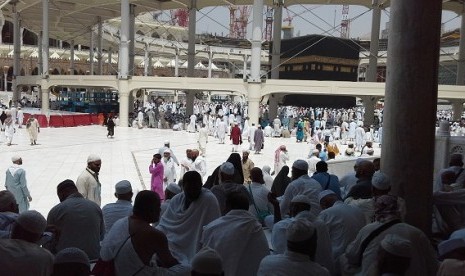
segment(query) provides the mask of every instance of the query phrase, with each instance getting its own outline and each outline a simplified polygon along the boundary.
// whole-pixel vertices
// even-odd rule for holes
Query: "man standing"
[[[253,122],[252,125],[248,130],[247,136],[249,143],[249,150],[253,150],[255,145],[255,133],[257,129],[257,128]],[[262,133],[263,135],[263,132]]]
[[[263,147],[264,143],[264,134],[262,128],[261,130],[261,126],[257,126],[259,127],[254,131],[254,135],[253,139],[255,154],[259,154]]]
[[[219,141],[220,144],[224,144],[225,142],[225,138],[227,131],[227,125],[225,121],[220,118],[218,122],[217,120],[217,134]]]
[[[118,182],[115,186],[115,196],[118,200],[114,203],[110,203],[106,205],[102,208],[103,217],[105,225],[105,233],[109,233],[108,232],[116,221],[124,217],[130,216],[132,213],[132,197],[133,195],[131,183],[127,180],[123,180]]]
[[[274,119],[273,124],[273,137],[279,137],[281,134],[281,121],[278,116]]]
[[[94,154],[90,154],[87,159],[87,168],[81,173],[76,182],[77,189],[82,194],[85,199],[88,199],[94,202],[100,206],[101,204],[101,184],[99,181],[98,177],[102,162],[100,157]]]
[[[192,162],[189,167],[188,171],[197,171],[201,176],[203,180],[205,176],[207,171],[206,167],[206,163],[204,158],[199,154],[199,150],[195,149],[191,151],[191,158]]]
[[[15,124],[10,113],[7,113],[7,116],[4,122],[5,134],[6,139],[7,143],[7,146],[11,146],[12,144],[13,137],[15,133]]]
[[[230,140],[232,141],[233,148],[232,146],[232,152],[237,152],[240,144],[242,144],[241,130],[240,129],[237,123],[234,123],[234,125],[231,130],[230,136]]]
[[[180,175],[179,179],[182,179],[184,174],[188,171],[192,163],[193,163],[192,158],[192,150],[190,149],[186,149],[186,157],[182,159],[180,164],[181,166],[180,171]]]
[[[163,155],[166,150],[169,150],[170,152],[170,156],[172,160],[173,160],[176,165],[179,165],[179,163],[175,155],[170,147],[170,142],[169,140],[165,140],[164,142],[164,146],[158,149],[160,150],[157,152],[161,155]]]
[[[163,163],[161,161],[161,155],[159,154],[154,154],[149,167],[149,171],[151,175],[151,190],[157,193],[162,201],[163,201],[164,197],[163,187],[164,171]]]
[[[168,149],[166,149],[163,154],[163,158],[162,160],[164,171],[164,176],[163,180],[164,184],[165,189],[167,185],[171,183],[176,182],[176,166],[172,158],[171,157],[171,151]]]
[[[72,180],[66,179],[57,186],[57,193],[60,203],[53,207],[48,214],[47,221],[48,225],[52,226],[56,229],[54,245],[52,251],[57,252],[69,247],[76,247],[84,251],[88,255],[89,259],[97,259],[99,256],[100,246],[100,242],[103,237],[105,232],[105,228],[101,209],[96,203],[86,199],[81,194]]]
[[[199,130],[199,132],[197,142],[201,155],[205,157],[206,153],[206,148],[208,141],[208,131],[205,124],[202,123],[202,127]]]
[[[29,202],[33,200],[28,189],[27,185],[26,174],[25,170],[19,167],[22,163],[22,158],[19,156],[13,156],[12,159],[13,165],[8,168],[6,172],[5,186],[7,190],[11,192],[14,196],[18,205],[19,211],[20,213],[29,210]]]
[[[38,134],[40,132],[38,120],[32,116],[27,120],[26,127],[27,131],[29,135],[31,145],[36,145]]]
[[[24,117],[23,110],[22,112],[21,107],[18,107],[17,115],[18,127],[21,128],[22,128]]]
[[[243,150],[242,155],[242,167],[244,178],[244,183],[249,184],[251,183],[251,171],[254,167],[254,165],[253,161],[249,159],[249,154],[251,153],[247,150]]]

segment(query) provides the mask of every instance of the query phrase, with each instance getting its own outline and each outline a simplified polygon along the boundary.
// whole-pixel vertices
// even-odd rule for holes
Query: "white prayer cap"
[[[170,143],[170,141],[169,140],[165,140],[164,143],[164,145],[169,145]]]
[[[317,149],[313,149],[312,152],[314,154],[321,152]]]
[[[438,248],[438,252],[440,257],[445,257],[443,256],[457,249],[461,248],[465,248],[465,240],[464,240],[461,238],[454,238],[452,239],[446,240],[439,243]]]
[[[242,152],[245,153],[245,152],[249,153],[251,152],[247,149],[243,149]]]
[[[286,234],[287,240],[293,242],[297,242],[304,241],[309,239],[313,236],[315,232],[315,228],[313,224],[309,221],[306,219],[295,219],[295,220],[291,222],[291,223],[287,229]]]
[[[384,250],[393,255],[402,257],[411,258],[412,256],[412,247],[413,249],[412,243],[408,240],[401,237],[397,235],[391,234],[387,234],[381,242],[381,246]]]
[[[90,262],[88,257],[86,253],[82,250],[78,248],[74,247],[71,247],[60,250],[55,256],[54,263],[56,264],[71,263],[75,263],[84,264],[90,267]]]
[[[95,154],[90,154],[87,159],[87,163],[89,163],[99,161],[101,160],[100,156],[99,156]]]
[[[267,173],[270,174],[271,168],[270,166],[266,165],[264,165],[262,169],[262,171]]]
[[[13,155],[11,159],[13,163],[14,162],[21,160],[20,159],[22,158],[18,155],[14,155],[14,157]]]
[[[318,196],[319,203],[324,197],[325,197],[329,195],[330,195],[334,194],[335,196],[335,192],[331,190],[324,190],[320,192]]]
[[[125,194],[131,192],[132,192],[132,188],[131,183],[127,180],[121,180],[123,181],[119,181],[115,186],[115,193],[121,195],[121,194]]]
[[[221,172],[226,174],[227,175],[233,175],[235,170],[234,169],[234,165],[232,163],[228,162],[224,162],[220,167],[220,170]]]
[[[347,148],[345,151],[346,155],[352,155],[354,152],[354,150],[350,148]]]
[[[311,205],[311,201],[309,197],[305,195],[298,195],[294,197],[293,197],[291,201],[291,203],[304,203],[310,205]]]
[[[12,204],[16,204],[16,200],[14,196],[11,192],[7,190],[2,190],[4,191],[0,191],[0,212],[4,212],[8,210],[11,205]]]
[[[308,163],[304,160],[299,159],[295,161],[294,162],[292,166],[292,167],[303,171],[307,171],[308,169]]]
[[[47,223],[44,217],[38,212],[34,210],[28,210],[28,211],[21,212],[17,218],[16,223],[20,225],[23,229],[28,231],[32,233],[41,234],[45,231],[47,224]]]
[[[178,194],[182,192],[181,188],[178,184],[174,183],[170,183],[166,188],[166,190],[167,190],[175,194]]]
[[[220,275],[223,273],[223,268],[221,256],[213,249],[208,247],[204,247],[193,257],[191,265],[192,265],[192,271],[203,274]]]
[[[171,154],[171,153],[170,149],[166,148],[168,149],[165,149],[163,153],[167,153]]]
[[[373,176],[372,179],[372,186],[379,190],[387,190],[391,187],[389,178],[385,174],[380,171],[376,171]]]
[[[375,154],[374,153],[374,149],[373,148],[369,148],[366,150],[366,154],[371,155]]]

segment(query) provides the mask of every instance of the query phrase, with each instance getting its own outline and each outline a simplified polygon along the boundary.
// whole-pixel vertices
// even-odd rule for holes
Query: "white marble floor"
[[[114,183],[124,179],[130,180],[136,192],[150,186],[150,176],[148,169],[152,155],[162,146],[165,140],[169,140],[176,156],[180,159],[184,156],[186,149],[196,147],[197,134],[182,131],[176,132],[169,130],[152,129],[116,128],[114,139],[106,138],[106,127],[93,125],[69,128],[42,128],[38,140],[38,145],[31,146],[25,128],[18,129],[13,140],[13,146],[0,145],[0,170],[5,171],[11,164],[11,157],[16,154],[22,157],[29,188],[32,196],[31,209],[37,210],[46,216],[49,210],[59,202],[56,192],[56,185],[67,178],[75,181],[80,173],[85,169],[87,156],[92,153],[100,155],[102,159],[102,167],[100,173],[100,180],[102,184],[102,205],[114,201]],[[287,146],[291,160],[290,165],[295,160],[301,158],[305,159],[309,151],[309,145],[305,143],[296,143],[294,138],[289,139],[279,138],[266,138],[264,149],[260,155],[250,155],[256,166],[270,165],[272,167],[275,148],[282,144]],[[209,174],[220,164],[228,158],[231,152],[231,147],[228,143],[223,145],[211,136],[207,148],[207,169]],[[248,147],[246,140],[242,146]]]

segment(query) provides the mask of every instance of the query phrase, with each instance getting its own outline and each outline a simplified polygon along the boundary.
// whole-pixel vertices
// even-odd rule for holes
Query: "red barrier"
[[[104,117],[103,113],[99,113],[98,116],[98,123],[99,125],[103,125],[105,117]]]
[[[62,116],[63,120],[63,126],[66,127],[73,127],[77,126],[75,124],[74,117],[73,115],[70,115],[66,116]]]
[[[39,124],[40,127],[43,128],[48,127],[48,121],[46,116],[42,114],[35,114],[34,117],[38,120]]]
[[[99,122],[98,114],[90,114],[92,124],[97,124],[98,126]]]
[[[63,117],[60,115],[50,115],[49,122],[49,126],[52,127],[62,127],[64,126]]]
[[[26,125],[27,121],[31,116],[31,114],[27,113],[22,114],[24,115],[23,121],[22,125]]]
[[[91,123],[90,117],[89,114],[85,114],[83,115],[72,115],[74,119],[75,126],[79,126],[90,125]]]

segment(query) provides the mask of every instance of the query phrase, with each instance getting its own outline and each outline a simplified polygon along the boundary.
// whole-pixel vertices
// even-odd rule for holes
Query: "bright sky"
[[[294,27],[294,36],[300,36],[311,34],[323,34],[336,36],[340,36],[340,30],[339,26],[342,18],[342,6],[330,5],[294,5],[283,11],[283,19],[289,16],[294,16],[292,23]],[[229,33],[229,11],[227,7],[211,7],[200,10],[197,14],[197,33],[209,33],[227,36]],[[368,8],[360,6],[350,6],[348,18],[352,19],[350,27],[350,38],[369,38],[371,22],[371,12]],[[460,17],[454,13],[450,12],[443,12],[442,22],[445,23],[444,28],[445,31],[452,30],[460,27]],[[388,9],[382,11],[381,30],[385,29],[387,21],[389,21],[390,13]],[[250,39],[251,29],[252,14],[250,14],[248,37]],[[283,26],[288,24],[288,22],[284,22]]]

